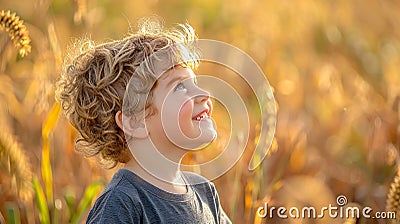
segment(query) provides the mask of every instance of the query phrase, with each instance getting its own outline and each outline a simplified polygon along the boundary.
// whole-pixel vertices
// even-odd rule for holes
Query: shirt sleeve
[[[213,195],[215,199],[215,203],[217,208],[218,219],[220,224],[229,224],[233,223],[231,221],[224,211],[220,203],[219,196],[216,189],[214,184],[212,183],[210,183],[211,185]]]
[[[141,214],[134,204],[134,202],[127,196],[123,193],[118,191],[114,191],[98,200],[95,205],[90,212],[86,223],[89,224],[121,224],[132,224],[141,223]]]

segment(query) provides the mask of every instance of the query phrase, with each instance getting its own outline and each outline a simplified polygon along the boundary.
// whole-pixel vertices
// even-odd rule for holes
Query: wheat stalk
[[[4,166],[2,170],[5,170],[12,179],[16,186],[17,193],[20,199],[25,200],[31,199],[32,195],[31,179],[32,175],[31,168],[29,161],[22,148],[20,143],[16,140],[14,136],[10,134],[6,131],[0,131],[0,166]]]
[[[1,30],[5,29],[14,43],[15,47],[19,48],[19,53],[21,57],[23,57],[29,54],[31,50],[31,46],[30,44],[31,40],[28,34],[26,27],[23,23],[25,21],[21,20],[20,20],[19,16],[16,16],[16,13],[11,13],[10,10],[6,11],[2,10],[0,14],[0,30]]]
[[[87,12],[87,0],[75,0],[77,10],[76,8],[76,10],[74,16],[74,21],[77,25],[78,24],[82,22],[82,18]]]
[[[396,217],[399,217],[400,213],[400,166],[397,171],[397,173],[391,185],[391,187],[389,191],[387,200],[386,205],[386,209],[387,211],[396,212]]]

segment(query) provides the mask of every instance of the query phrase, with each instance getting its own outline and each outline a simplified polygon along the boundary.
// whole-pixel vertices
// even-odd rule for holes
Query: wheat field
[[[400,22],[400,0],[325,0],[321,1],[253,0],[234,2],[226,0],[149,0],[145,1],[111,0],[26,0],[20,1],[0,0],[0,211],[0,223],[83,223],[94,200],[119,167],[109,170],[99,167],[95,159],[85,158],[73,150],[77,134],[62,114],[54,96],[55,83],[59,75],[64,56],[68,53],[68,47],[76,38],[89,37],[98,43],[123,37],[129,31],[134,29],[139,18],[156,14],[163,18],[167,27],[177,23],[190,22],[200,38],[223,41],[239,48],[251,56],[264,72],[273,90],[277,109],[276,132],[267,157],[255,171],[249,171],[247,167],[259,134],[258,108],[251,91],[243,89],[241,95],[246,102],[250,113],[250,136],[246,150],[237,163],[226,173],[213,181],[219,192],[223,208],[234,223],[399,223],[399,219],[338,218],[298,219],[261,218],[256,211],[263,205],[292,207],[337,205],[337,196],[345,195],[348,206],[370,207],[374,216],[376,212],[393,211],[400,217],[400,174],[399,170],[400,124]],[[193,164],[215,157],[230,135],[226,112],[221,105],[216,105],[215,119],[219,126],[218,133],[220,137],[213,147],[202,152],[188,154],[184,163]],[[241,81],[233,78],[229,82],[235,83]],[[204,68],[201,72],[206,74],[211,72]]]

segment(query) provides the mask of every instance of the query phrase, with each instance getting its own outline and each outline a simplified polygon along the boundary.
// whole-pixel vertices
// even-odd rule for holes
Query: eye
[[[181,82],[177,84],[174,90],[175,91],[179,91],[186,90],[186,89],[185,85]]]

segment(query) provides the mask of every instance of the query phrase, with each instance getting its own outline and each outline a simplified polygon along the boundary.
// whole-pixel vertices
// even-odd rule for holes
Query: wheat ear
[[[392,183],[389,191],[387,200],[386,205],[386,210],[391,212],[395,212],[396,213],[396,217],[399,217],[400,213],[400,166],[397,170],[397,173]]]
[[[29,54],[31,50],[31,46],[30,44],[31,40],[28,34],[26,27],[23,23],[24,21],[19,18],[20,17],[15,14],[17,13],[11,13],[10,10],[6,11],[2,10],[0,13],[0,30],[1,30],[5,29],[14,43],[15,47],[19,48],[19,53],[21,57],[23,57]]]
[[[32,175],[30,163],[20,143],[16,140],[14,136],[10,134],[6,131],[0,131],[0,166],[4,166],[5,169],[9,176],[13,178],[13,181],[16,185],[16,190],[19,197],[23,200],[27,200],[31,199],[32,195],[31,179]]]

